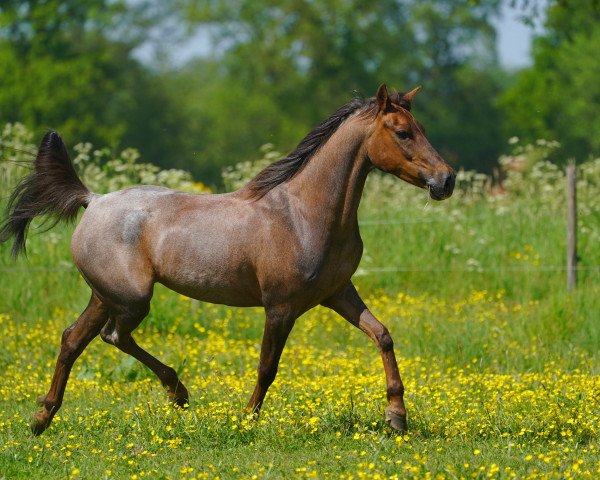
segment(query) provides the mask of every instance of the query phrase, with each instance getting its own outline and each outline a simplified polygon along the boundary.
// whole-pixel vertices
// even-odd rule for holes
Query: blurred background
[[[572,157],[583,161],[600,148],[600,117],[596,114],[600,91],[600,12],[596,1],[552,0],[384,0],[369,2],[362,0],[172,0],[3,0],[0,4],[0,123],[21,122],[39,138],[47,128],[59,129],[70,146],[83,141],[115,151],[129,146],[139,150],[144,161],[160,166],[185,169],[207,185],[222,188],[222,167],[258,157],[258,147],[270,142],[280,152],[289,152],[310,129],[354,95],[372,96],[380,82],[404,92],[420,83],[424,89],[413,105],[434,146],[455,166],[492,174],[500,155],[509,151],[508,139],[516,136],[526,143],[541,138],[560,142],[555,158],[562,162]]]

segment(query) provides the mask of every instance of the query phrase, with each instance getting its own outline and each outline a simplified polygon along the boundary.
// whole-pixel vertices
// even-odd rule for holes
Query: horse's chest
[[[297,267],[297,272],[300,279],[307,283],[324,282],[332,281],[338,277],[346,277],[352,274],[356,268],[360,256],[357,250],[346,248],[335,248],[335,247],[311,256],[304,256],[300,258]]]
[[[294,268],[291,274],[292,282],[305,291],[314,291],[317,295],[333,293],[347,283],[358,266],[362,253],[362,243],[359,238],[341,242],[337,242],[325,245],[318,249],[310,249],[300,252],[294,263]]]

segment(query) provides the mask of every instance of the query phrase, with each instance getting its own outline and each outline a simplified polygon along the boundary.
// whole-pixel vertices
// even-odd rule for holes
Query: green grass
[[[259,419],[244,418],[243,408],[254,382],[262,322],[260,309],[231,309],[200,305],[158,289],[153,314],[135,335],[142,345],[178,370],[192,395],[189,411],[178,411],[166,405],[164,392],[150,372],[112,347],[95,340],[74,368],[64,406],[50,429],[37,439],[26,428],[36,397],[48,387],[60,331],[75,315],[59,309],[41,323],[24,324],[12,317],[0,318],[3,334],[0,362],[6,376],[0,391],[0,469],[7,478],[43,477],[120,478],[242,478],[337,477],[344,475],[424,477],[427,472],[445,477],[520,478],[537,475],[553,478],[577,477],[578,468],[590,474],[600,469],[597,422],[600,418],[596,396],[599,389],[597,351],[588,348],[587,339],[556,329],[550,329],[541,303],[520,304],[477,292],[465,298],[448,301],[437,297],[377,294],[368,299],[375,313],[386,320],[395,338],[409,411],[410,434],[397,437],[384,423],[385,391],[381,366],[375,349],[362,334],[322,308],[300,319],[284,353],[280,373]],[[171,323],[160,318],[169,309]]]

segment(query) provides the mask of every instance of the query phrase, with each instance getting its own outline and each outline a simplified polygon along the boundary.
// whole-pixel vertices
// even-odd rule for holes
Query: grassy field
[[[299,319],[282,357],[280,371],[258,420],[244,416],[243,408],[253,390],[263,322],[261,309],[238,309],[201,304],[157,286],[150,315],[134,335],[141,345],[178,370],[191,395],[189,410],[171,408],[159,383],[148,370],[110,345],[95,340],[75,365],[62,408],[48,431],[36,439],[27,428],[37,397],[48,389],[62,330],[74,321],[87,302],[90,292],[69,261],[68,243],[72,227],[63,225],[30,238],[28,259],[10,260],[7,244],[0,246],[0,347],[0,478],[473,478],[600,478],[600,328],[598,318],[600,311],[600,165],[589,165],[580,175],[580,285],[573,294],[565,293],[563,186],[560,173],[547,166],[533,171],[533,177],[510,177],[504,194],[493,198],[484,192],[483,179],[465,175],[454,197],[443,203],[430,203],[425,194],[387,176],[370,178],[360,214],[366,254],[354,280],[367,302],[392,333],[405,386],[410,430],[405,436],[392,432],[384,423],[385,391],[383,371],[377,350],[364,335],[324,308],[313,310]],[[2,197],[11,182],[3,181]]]

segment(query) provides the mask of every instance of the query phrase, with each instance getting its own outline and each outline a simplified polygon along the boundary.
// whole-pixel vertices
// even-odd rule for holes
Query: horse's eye
[[[404,130],[398,130],[400,131],[396,131],[395,133],[398,138],[402,140],[405,140],[411,137],[408,131]]]

